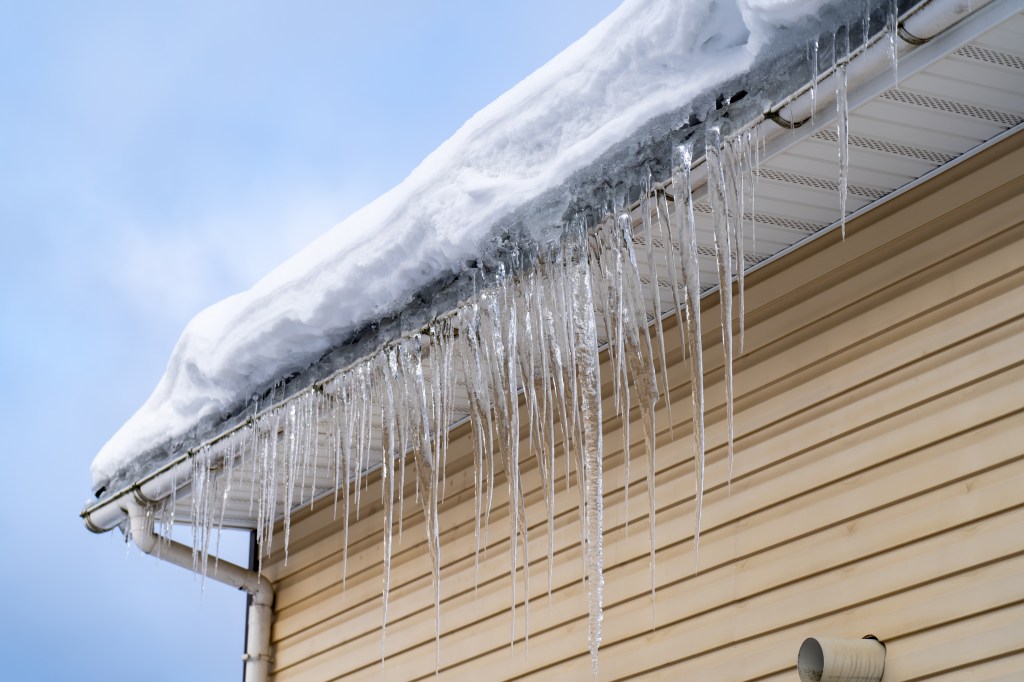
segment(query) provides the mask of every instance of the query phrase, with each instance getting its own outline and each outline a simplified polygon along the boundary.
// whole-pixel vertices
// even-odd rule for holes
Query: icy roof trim
[[[807,38],[839,22],[825,0],[690,0],[686,2],[629,0],[564,52],[478,113],[417,167],[403,182],[345,220],[247,291],[228,298],[201,312],[186,327],[152,396],[99,452],[92,465],[94,489],[112,489],[146,474],[244,414],[250,400],[298,373],[315,378],[371,349],[381,338],[423,321],[456,298],[467,265],[498,256],[503,238],[544,241],[561,229],[564,215],[602,203],[608,191],[628,195],[642,172],[665,178],[670,143],[686,134],[686,121],[702,120],[715,107],[717,94],[750,91],[733,120],[748,119],[807,80],[807,68],[798,68]]]

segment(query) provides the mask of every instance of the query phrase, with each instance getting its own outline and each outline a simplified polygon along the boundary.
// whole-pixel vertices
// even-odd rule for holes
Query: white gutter
[[[243,590],[251,596],[247,617],[248,631],[245,653],[243,657],[245,664],[244,682],[265,682],[269,679],[271,626],[273,614],[274,593],[272,583],[258,573],[229,562],[216,559],[206,577]],[[148,554],[190,570],[195,571],[194,552],[192,548],[178,542],[157,536],[154,532],[150,508],[133,496],[127,496],[120,510],[129,520],[129,536],[139,549]]]
[[[898,66],[910,73],[914,73],[940,59],[953,50],[1021,11],[1020,0],[926,0],[910,10],[898,21],[897,42]],[[819,75],[816,84],[809,83],[772,108],[751,125],[763,131],[759,139],[765,150],[763,158],[772,158],[835,120],[837,114],[835,107],[837,76],[834,65]],[[851,110],[895,85],[887,32],[875,36],[866,47],[852,53],[846,61],[848,105]],[[695,191],[706,184],[707,170],[702,156],[691,171],[691,187]],[[672,185],[669,179],[662,187]],[[776,125],[765,125],[768,120]],[[815,97],[811,96],[813,85]]]
[[[95,533],[104,533],[121,525],[125,519],[125,499],[133,498],[145,504],[150,504],[162,500],[172,493],[189,485],[192,472],[192,457],[201,456],[191,452],[168,464],[114,495],[83,510],[80,515],[88,529]]]
[[[1020,0],[927,0],[906,13],[898,23],[897,64],[913,73],[944,56],[952,50],[1021,11]],[[818,77],[812,110],[811,83],[785,101],[772,108],[764,117],[779,124],[766,132],[765,141],[781,136],[783,132],[805,126],[814,114],[815,128],[834,119],[837,76],[834,66]],[[847,62],[847,88],[851,95],[849,105],[851,109],[895,85],[887,34],[880,34],[864,49],[851,55]],[[957,36],[944,36],[941,45],[928,44],[968,17],[972,20],[958,27]],[[788,147],[803,136],[798,135],[783,146]],[[907,63],[902,60],[903,54],[908,54]],[[924,45],[931,49],[917,49]]]

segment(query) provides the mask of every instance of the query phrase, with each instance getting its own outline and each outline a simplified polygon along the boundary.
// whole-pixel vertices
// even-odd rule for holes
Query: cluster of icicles
[[[528,524],[519,467],[524,456],[536,457],[547,511],[548,593],[552,585],[556,480],[576,481],[589,618],[589,647],[595,671],[601,638],[603,577],[603,433],[601,351],[607,351],[615,412],[622,420],[628,506],[631,410],[639,411],[647,460],[651,591],[656,590],[655,409],[661,400],[672,423],[663,319],[674,314],[690,369],[696,509],[694,544],[699,544],[704,473],[704,402],[700,304],[702,289],[719,288],[725,379],[730,483],[733,469],[733,321],[738,320],[740,349],[743,342],[745,244],[754,240],[754,192],[763,142],[753,126],[725,140],[718,125],[708,125],[702,149],[689,142],[675,149],[671,182],[650,184],[632,210],[615,206],[596,227],[578,219],[527,268],[514,253],[510,264],[478,278],[472,298],[419,333],[395,341],[369,357],[295,396],[255,412],[245,425],[192,452],[191,493],[195,569],[205,576],[238,469],[248,469],[250,514],[255,513],[260,560],[272,551],[276,522],[282,521],[286,562],[292,510],[332,501],[343,528],[342,581],[346,575],[350,515],[358,512],[369,472],[379,470],[383,505],[383,661],[393,540],[401,532],[407,467],[411,470],[424,519],[434,581],[436,655],[439,659],[441,551],[438,506],[443,500],[449,429],[467,416],[472,436],[476,556],[485,545],[495,486],[505,482],[509,507],[512,641],[516,638],[517,573],[523,572],[526,643],[529,635]],[[692,182],[695,152],[704,152],[718,282],[701,285]],[[837,78],[840,199],[845,217],[847,123],[845,77]],[[173,524],[177,492],[156,509],[155,521],[165,536]],[[734,316],[734,281],[739,305]],[[641,264],[651,276],[641,277]]]

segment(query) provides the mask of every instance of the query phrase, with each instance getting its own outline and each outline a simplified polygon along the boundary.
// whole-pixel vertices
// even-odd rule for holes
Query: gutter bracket
[[[765,118],[788,130],[796,129],[801,127],[807,123],[810,119],[808,118],[798,121],[791,121],[783,117],[779,112],[781,108],[777,111],[769,111],[765,114]]]
[[[915,46],[920,46],[928,43],[930,39],[917,37],[909,32],[906,28],[903,22],[900,22],[897,28],[897,34],[900,39],[909,44]]]

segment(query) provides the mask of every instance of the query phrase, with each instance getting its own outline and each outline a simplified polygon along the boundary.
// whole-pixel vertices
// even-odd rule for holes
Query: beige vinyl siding
[[[674,322],[667,327],[674,428],[662,403],[658,411],[657,608],[651,606],[645,468],[640,419],[633,414],[628,513],[621,428],[605,386],[605,608],[599,679],[794,680],[798,646],[807,635],[877,636],[888,645],[886,681],[1024,679],[1024,224],[1024,136],[1018,135],[848,225],[846,241],[830,234],[748,277],[745,351],[736,358],[736,455],[731,490],[728,485],[718,307],[705,301],[708,466],[698,564],[694,554],[694,485],[688,375]],[[518,573],[514,655],[508,647],[512,628],[508,517],[502,485],[496,490],[486,551],[475,568],[469,434],[464,426],[453,433],[440,523],[442,557],[440,671],[443,679],[592,679],[587,648],[587,603],[582,581],[576,492],[559,483],[554,534],[553,587],[548,601],[546,514],[535,461],[525,439],[521,458],[530,532],[529,646],[524,641],[523,572]],[[342,588],[342,533],[329,503],[294,517],[287,565],[278,549],[264,566],[277,588],[274,640],[276,680],[426,679],[434,676],[433,591],[421,515],[408,486],[402,535],[393,555],[385,664],[381,666],[382,513],[377,479],[364,492],[360,520],[351,522],[346,583]]]

